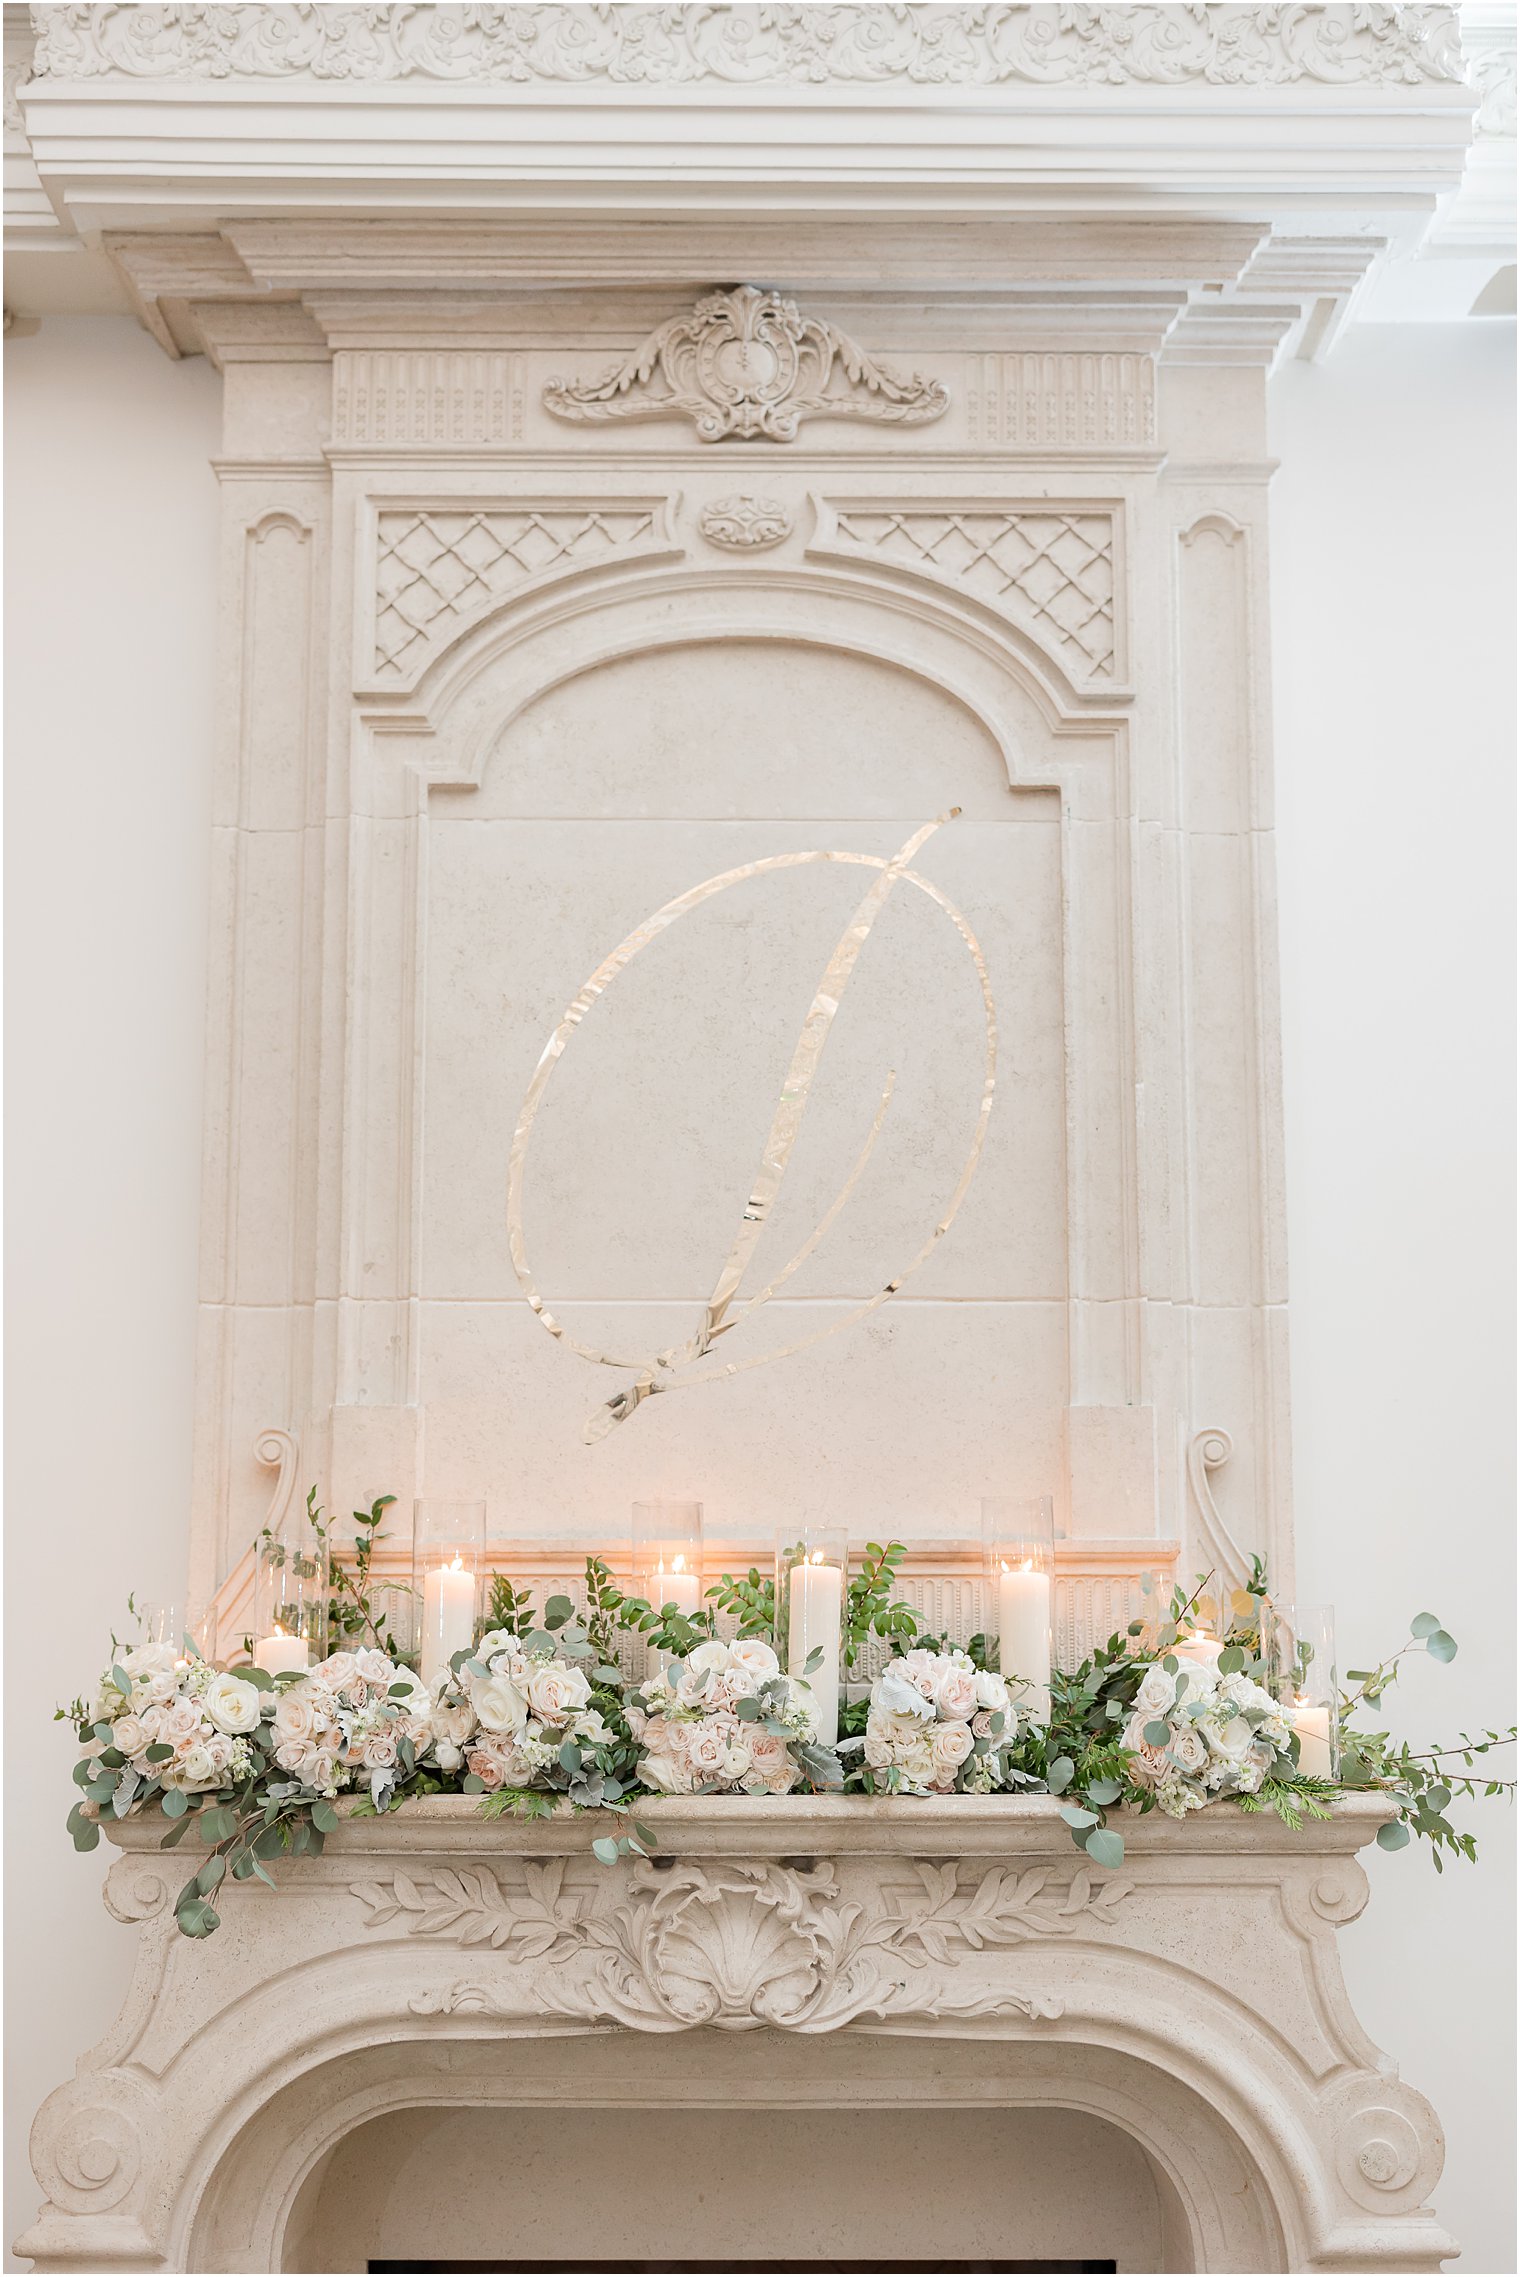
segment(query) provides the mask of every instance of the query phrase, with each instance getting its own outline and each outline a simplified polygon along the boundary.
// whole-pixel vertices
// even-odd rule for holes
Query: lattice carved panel
[[[406,684],[461,626],[507,594],[543,576],[654,548],[662,538],[663,505],[657,501],[632,501],[386,509],[377,515],[373,678],[379,686]]]
[[[831,501],[832,527],[824,543],[924,571],[973,592],[1031,633],[1079,685],[1114,685],[1119,678],[1114,516],[1105,509],[943,506]]]

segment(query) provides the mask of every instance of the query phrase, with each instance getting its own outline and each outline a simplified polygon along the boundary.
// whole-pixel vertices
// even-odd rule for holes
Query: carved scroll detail
[[[1204,1547],[1220,1578],[1233,1586],[1243,1585],[1250,1571],[1250,1561],[1220,1514],[1208,1475],[1230,1459],[1235,1448],[1230,1433],[1214,1426],[1195,1432],[1188,1445],[1188,1474],[1200,1520]]]
[[[576,383],[555,376],[546,383],[543,400],[550,413],[567,420],[599,423],[685,417],[705,443],[731,439],[791,442],[804,418],[826,415],[902,425],[920,424],[942,417],[950,401],[944,384],[913,375],[906,378],[876,361],[844,333],[823,320],[803,316],[796,303],[775,292],[745,285],[705,296],[688,315],[660,326],[634,355],[593,383]]]
[[[408,1934],[505,1949],[510,1959],[554,1963],[529,1993],[486,1977],[466,1978],[412,1996],[413,2013],[553,2014],[659,2032],[711,2026],[732,2031],[769,2027],[809,2033],[835,2030],[863,2016],[1020,2014],[1032,2019],[1056,2017],[1060,2003],[996,1987],[956,1985],[953,1963],[965,1954],[1111,1927],[1131,1884],[1098,1880],[1085,1869],[1062,1882],[1046,1868],[992,1869],[964,1888],[955,1864],[912,1863],[918,1886],[889,1893],[889,1905],[871,1918],[841,1899],[835,1865],[636,1863],[628,1882],[607,1880],[566,1891],[563,1861],[523,1865],[511,1885],[483,1865],[350,1885],[369,1912],[367,1928],[402,1922]]]

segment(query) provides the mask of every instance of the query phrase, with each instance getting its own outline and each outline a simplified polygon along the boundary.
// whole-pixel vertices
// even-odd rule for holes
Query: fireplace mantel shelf
[[[1171,2179],[1192,2230],[1182,2265],[1198,2269],[1433,2270],[1455,2249],[1426,2204],[1442,2158],[1436,2117],[1359,2029],[1342,1985],[1335,1932],[1363,1910],[1368,1884],[1357,1857],[1389,1810],[1368,1795],[1299,1830],[1222,1805],[1182,1820],[1123,1812],[1124,1864],[1103,1873],[1074,1848],[1055,1799],[665,1798],[640,1808],[661,1839],[660,1856],[603,1866],[588,1854],[602,1814],[484,1822],[472,1798],[431,1798],[340,1826],[320,1858],[283,1863],[276,1895],[249,1884],[224,1893],[220,1931],[199,1943],[178,1935],[172,1904],[195,1853],[162,1856],[152,1821],[115,1825],[106,1906],[140,1933],[134,1986],[115,2029],[39,2114],[33,2149],[51,2201],[18,2249],[46,2269],[278,2269],[284,2225],[303,2180],[341,2136],[372,2116],[421,2104],[596,2103],[615,2073],[625,2100],[724,2099],[726,2035],[746,2033],[742,2096],[749,2105],[949,2099],[1034,2103],[1100,2112],[1136,2137]],[[682,2035],[708,2051],[694,2068],[669,2060]],[[960,2044],[953,2063],[910,2046],[923,2040]],[[531,2065],[506,2047],[526,2038],[539,2042]]]
[[[635,1815],[660,1835],[660,1865],[692,1856],[790,1859],[805,1854],[832,1857],[1047,1858],[1081,1865],[1056,1797],[958,1796],[878,1798],[864,1796],[640,1798]],[[509,1817],[483,1820],[475,1797],[437,1796],[414,1798],[383,1818],[352,1815],[352,1801],[339,1799],[346,1823],[328,1844],[328,1862],[362,1855],[589,1858],[594,1839],[628,1822],[560,1803],[551,1818],[522,1822]],[[1368,1793],[1338,1800],[1331,1818],[1290,1830],[1270,1810],[1250,1815],[1226,1803],[1177,1821],[1158,1811],[1121,1810],[1110,1815],[1126,1842],[1125,1876],[1137,1859],[1235,1856],[1256,1859],[1355,1854],[1394,1812],[1383,1796]],[[154,1855],[163,1833],[156,1819],[130,1818],[103,1826],[108,1838],[127,1853]]]

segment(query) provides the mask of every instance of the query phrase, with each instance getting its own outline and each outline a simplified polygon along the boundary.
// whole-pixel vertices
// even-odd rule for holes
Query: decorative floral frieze
[[[1046,1867],[991,1869],[964,1887],[956,1864],[906,1863],[912,1882],[884,1890],[879,1912],[843,1902],[835,1864],[638,1862],[626,1882],[566,1883],[564,1860],[525,1864],[509,1884],[486,1866],[440,1869],[350,1885],[368,1911],[367,1928],[401,1924],[409,1935],[504,1950],[511,1960],[552,1963],[528,1994],[485,1977],[465,1978],[414,1994],[408,2005],[415,2014],[494,2013],[546,2013],[652,2031],[770,2027],[807,2033],[833,2031],[861,2017],[1020,2014],[1032,2019],[1059,2015],[1061,2003],[980,1982],[959,1986],[952,1966],[962,1955],[1111,1928],[1131,1885],[1082,1872],[1060,1879]]]
[[[741,494],[713,501],[704,506],[698,518],[699,531],[710,543],[735,550],[762,550],[782,542],[789,535],[792,525],[788,509],[778,500]]]
[[[660,326],[634,355],[592,383],[575,383],[554,376],[544,386],[544,405],[555,417],[582,422],[607,423],[683,417],[706,443],[730,439],[791,442],[804,419],[823,415],[913,426],[942,417],[950,395],[941,382],[901,375],[874,360],[849,337],[825,321],[803,316],[795,301],[745,285],[704,297],[689,314]]]
[[[659,508],[639,502],[508,508],[399,509],[382,511],[377,518],[377,536],[373,670],[380,682],[398,681],[415,672],[442,636],[505,594],[539,576],[639,550],[657,540]]]
[[[1440,5],[1067,5],[949,6],[913,5],[469,5],[338,7],[307,5],[59,5],[38,7],[37,76],[79,80],[114,74],[144,79],[299,79],[376,82],[408,79],[624,88],[719,85],[994,87],[1153,86],[1412,85],[1462,78],[1455,8]]]
[[[834,503],[833,547],[920,569],[971,590],[1032,632],[1079,684],[1110,682],[1115,678],[1115,573],[1113,516],[1105,510]]]

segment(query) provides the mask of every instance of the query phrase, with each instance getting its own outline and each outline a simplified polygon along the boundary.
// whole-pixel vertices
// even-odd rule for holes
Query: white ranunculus
[[[1237,1715],[1220,1724],[1208,1719],[1198,1728],[1205,1732],[1209,1751],[1228,1766],[1237,1766],[1245,1761],[1256,1744],[1254,1730],[1244,1717]]]
[[[876,1679],[871,1701],[889,1714],[932,1722],[936,1712],[934,1702],[912,1678],[893,1667],[889,1667]]]
[[[457,1762],[459,1751],[475,1729],[476,1717],[472,1703],[468,1699],[447,1703],[435,1700],[429,1711],[429,1726],[434,1738],[439,1744],[441,1762],[443,1745],[453,1748]]]
[[[489,1679],[470,1679],[470,1697],[481,1727],[488,1732],[517,1735],[522,1732],[528,1720],[529,1706],[523,1691],[506,1675],[493,1675]]]
[[[174,1767],[179,1781],[188,1787],[198,1787],[216,1783],[218,1776],[218,1765],[209,1747],[202,1743],[190,1747],[177,1761]]]
[[[461,1749],[448,1740],[438,1740],[435,1744],[435,1757],[439,1768],[446,1772],[452,1772],[458,1769],[462,1761]]]
[[[219,1731],[230,1735],[247,1734],[256,1728],[260,1720],[262,1703],[259,1688],[230,1672],[217,1674],[202,1698],[203,1711]]]
[[[591,1687],[583,1671],[554,1663],[532,1668],[527,1678],[527,1693],[533,1712],[547,1723],[560,1726],[571,1715],[588,1704]]]

